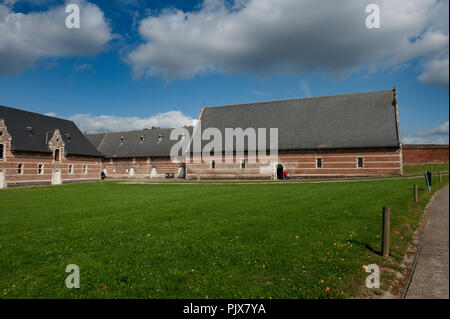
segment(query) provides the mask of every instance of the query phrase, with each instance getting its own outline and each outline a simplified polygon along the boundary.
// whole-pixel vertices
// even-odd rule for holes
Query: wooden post
[[[383,214],[382,235],[382,254],[385,258],[389,256],[389,252],[390,232],[390,207],[388,206],[384,206],[383,209]]]
[[[439,184],[442,184],[442,180],[441,173],[439,170],[438,172]]]
[[[414,202],[418,202],[418,188],[417,184],[414,184]]]

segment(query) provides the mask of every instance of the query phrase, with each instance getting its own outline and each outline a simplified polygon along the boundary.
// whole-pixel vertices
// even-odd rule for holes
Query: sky
[[[391,89],[396,86],[398,90],[400,129],[403,143],[449,143],[449,2],[445,0],[341,0],[199,0],[195,1],[181,0],[91,0],[0,0],[0,104],[73,120],[83,131],[94,132],[130,130],[151,127],[174,127],[190,125],[200,112],[202,105],[212,106]],[[68,4],[77,4],[80,10],[80,28],[67,28],[66,19],[72,13],[65,10]],[[365,12],[370,3],[379,7],[379,28],[367,28],[366,20],[373,12]]]

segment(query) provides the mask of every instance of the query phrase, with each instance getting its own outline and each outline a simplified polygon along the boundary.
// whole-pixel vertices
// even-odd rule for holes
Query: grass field
[[[417,228],[422,209],[430,196],[423,179],[344,183],[259,185],[129,185],[111,183],[96,183],[6,190],[0,191],[0,290],[2,298],[344,298],[363,293],[366,274],[363,266],[374,262],[384,267],[394,267],[394,260],[401,260],[412,234],[411,229]],[[392,217],[391,260],[387,261],[376,253],[380,250],[381,210],[383,205],[390,205]],[[81,289],[65,288],[66,267],[69,263],[80,266]],[[419,184],[421,197],[419,204],[412,203],[412,185]],[[382,273],[383,286],[389,284]]]
[[[404,165],[403,170],[405,175],[409,175],[424,174],[425,171],[430,170],[433,174],[437,174],[438,171],[448,171],[449,169],[449,164],[430,164],[426,165]]]

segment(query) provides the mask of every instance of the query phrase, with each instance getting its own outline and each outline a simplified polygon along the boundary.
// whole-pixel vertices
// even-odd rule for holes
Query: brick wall
[[[137,157],[135,158],[124,158],[104,159],[102,163],[102,169],[108,178],[147,178],[154,179],[165,178],[165,173],[174,174],[174,178],[178,178],[179,168],[186,165],[179,163],[175,163],[171,161],[170,157]]]
[[[403,145],[403,164],[406,165],[432,164],[435,163],[449,163],[449,145]]]
[[[279,153],[277,163],[282,164],[291,177],[329,177],[399,175],[402,175],[402,162],[401,149],[364,149],[330,150],[292,151]],[[272,179],[276,178],[276,168],[277,164],[248,163],[248,157],[245,155],[237,159],[235,155],[232,163],[226,163],[226,157],[216,158],[215,163],[215,169],[211,165],[211,159],[206,162],[200,163],[187,163],[187,179]],[[358,168],[358,157],[363,158],[363,168]],[[322,168],[317,168],[317,159],[322,158]],[[246,161],[245,168],[242,168],[241,159]]]

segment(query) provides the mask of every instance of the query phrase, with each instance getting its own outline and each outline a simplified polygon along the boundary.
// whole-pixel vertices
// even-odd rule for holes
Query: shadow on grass
[[[352,244],[360,246],[364,246],[367,249],[373,253],[377,255],[382,256],[382,252],[376,250],[371,246],[368,244],[353,240],[348,240],[348,242],[352,243]]]

